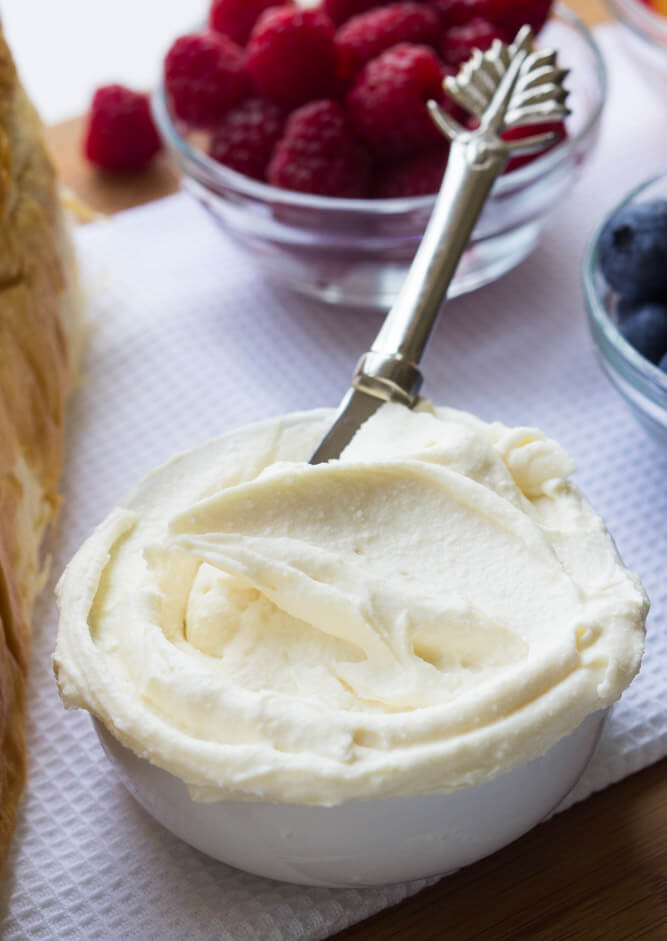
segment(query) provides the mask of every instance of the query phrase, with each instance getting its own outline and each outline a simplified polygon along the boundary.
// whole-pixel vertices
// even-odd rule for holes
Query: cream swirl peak
[[[562,449],[535,429],[512,429],[424,403],[416,412],[386,404],[363,426],[338,461],[312,466],[304,462],[330,421],[330,412],[303,413],[251,426],[184,454],[148,477],[129,500],[102,523],[71,561],[59,585],[61,617],[55,666],[64,703],[88,709],[125,745],[186,781],[194,798],[213,800],[231,796],[318,805],[356,798],[446,790],[481,782],[544,751],[591,713],[617,699],[639,668],[648,603],[638,580],[624,568],[602,523],[568,479],[574,465]]]

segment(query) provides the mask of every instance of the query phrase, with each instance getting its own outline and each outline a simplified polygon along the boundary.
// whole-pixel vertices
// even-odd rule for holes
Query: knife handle
[[[486,54],[476,49],[455,78],[447,77],[445,87],[454,100],[478,117],[477,129],[464,128],[434,100],[427,103],[435,125],[450,142],[449,159],[434,209],[404,283],[369,352],[361,358],[351,385],[359,390],[382,399],[398,401],[411,407],[418,397],[422,379],[418,365],[459,262],[494,183],[514,152],[539,151],[558,138],[550,132],[508,142],[503,137],[503,129],[561,117],[569,112],[565,104],[567,93],[562,84],[568,72],[558,67],[554,50],[532,51],[533,35],[528,26],[521,28],[511,46],[496,41]]]
[[[385,320],[369,352],[360,360],[353,381],[355,387],[383,398],[401,401],[411,406],[418,396],[422,378],[418,365],[455,271],[496,177],[502,172],[510,156],[500,147],[491,152],[476,135],[466,133],[462,139],[456,139],[452,144],[444,179],[425,233],[397,299]]]

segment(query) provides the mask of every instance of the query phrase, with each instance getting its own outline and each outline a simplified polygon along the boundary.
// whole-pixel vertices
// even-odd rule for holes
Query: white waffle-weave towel
[[[339,402],[359,353],[366,350],[379,325],[378,316],[319,308],[263,280],[253,260],[220,235],[200,208],[184,194],[85,228],[78,232],[79,249],[96,286],[86,380],[70,408],[64,509],[55,550],[55,576],[90,530],[145,471],[182,449],[234,427],[273,414]],[[611,528],[627,564],[641,575],[652,599],[647,652],[641,673],[615,710],[593,761],[570,800],[581,799],[667,754],[667,718],[662,679],[667,671],[667,453],[644,434],[600,373],[586,328],[579,276],[581,254],[593,228],[632,184],[664,168],[667,111],[638,91],[640,80],[619,50],[613,28],[598,31],[612,69],[610,100],[600,149],[573,198],[559,211],[537,251],[520,268],[494,285],[447,306],[423,365],[430,397],[508,423],[538,425],[563,443],[579,463],[578,481]],[[30,691],[29,748],[32,771],[3,891],[5,941],[150,941],[317,941],[419,890],[419,884],[362,890],[306,889],[252,877],[204,857],[156,825],[113,778],[85,713],[66,714],[58,698],[49,662],[56,630],[52,593],[45,592],[38,607]]]

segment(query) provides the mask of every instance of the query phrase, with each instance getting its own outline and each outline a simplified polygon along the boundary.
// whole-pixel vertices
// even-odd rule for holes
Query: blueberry
[[[619,330],[625,338],[639,353],[652,362],[657,364],[667,353],[667,301],[656,301],[635,304],[633,313],[629,309],[631,304],[625,303],[625,318],[619,324]]]
[[[639,302],[631,301],[625,298],[620,298],[615,308],[616,320],[619,325],[632,318],[638,311],[643,306],[643,302]]]
[[[610,286],[625,298],[634,301],[649,300],[667,294],[667,200],[656,201],[626,206],[611,217],[602,230],[599,242],[599,262],[601,270]]]

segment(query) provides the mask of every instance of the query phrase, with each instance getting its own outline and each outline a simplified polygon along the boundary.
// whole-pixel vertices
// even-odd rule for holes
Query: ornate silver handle
[[[555,51],[545,50],[533,51],[532,30],[524,25],[510,46],[496,40],[485,54],[476,49],[455,78],[447,78],[444,85],[452,98],[479,119],[478,129],[466,130],[434,101],[427,102],[434,123],[450,141],[450,153],[444,178],[429,223],[401,290],[368,353],[360,359],[351,386],[359,395],[347,394],[334,425],[311,460],[311,464],[337,457],[360,423],[385,400],[399,401],[412,408],[418,397],[423,378],[418,366],[454,273],[493,184],[514,152],[538,152],[557,138],[553,132],[507,142],[500,137],[505,129],[536,122],[557,120],[569,113],[565,103],[567,93],[561,84],[568,72],[557,67]]]
[[[376,395],[385,390],[384,398],[401,399],[413,405],[421,385],[421,375],[417,367],[458,264],[495,180],[502,173],[513,151],[539,150],[554,140],[554,133],[543,134],[517,141],[504,141],[500,135],[505,129],[538,120],[553,120],[567,113],[564,103],[567,95],[561,84],[566,72],[556,67],[554,51],[532,52],[532,31],[524,26],[510,47],[497,40],[485,55],[476,50],[455,79],[447,78],[445,87],[456,101],[480,119],[479,129],[466,131],[433,100],[428,106],[435,123],[452,144],[446,172],[431,218],[404,284],[369,352],[360,362],[352,385]]]

